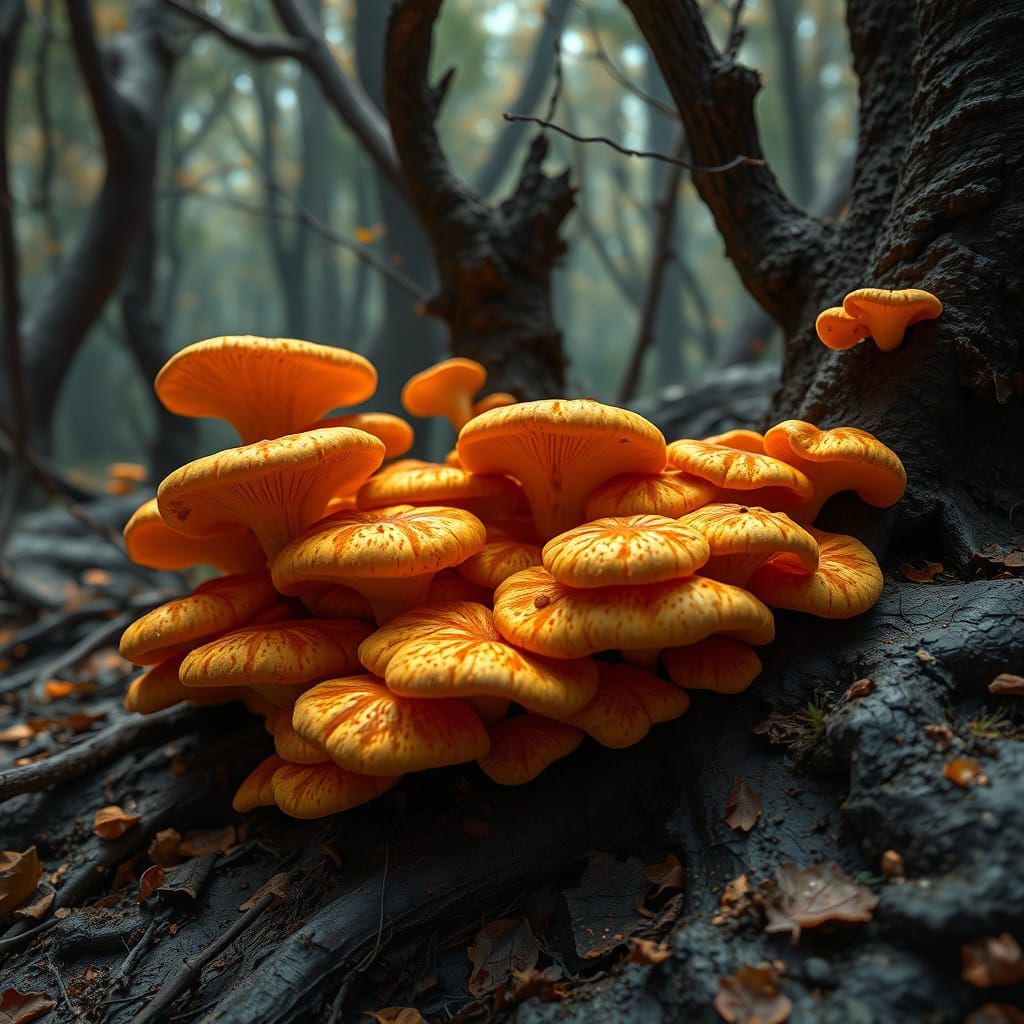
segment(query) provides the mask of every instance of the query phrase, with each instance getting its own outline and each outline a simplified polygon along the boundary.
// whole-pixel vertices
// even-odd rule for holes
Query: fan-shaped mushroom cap
[[[275,771],[287,763],[275,753],[263,760],[243,781],[236,792],[231,805],[237,813],[245,813],[262,806],[274,806],[275,802],[272,787],[272,777]]]
[[[279,598],[268,575],[262,573],[226,576],[204,582],[188,595],[168,602],[145,614],[125,630],[120,642],[120,654],[134,664],[155,665],[175,654],[186,651],[214,637],[244,624],[261,612],[273,606]]]
[[[328,762],[319,764],[284,764],[274,771],[271,782],[274,801],[282,812],[292,817],[303,819],[313,819],[348,810],[376,798],[398,783],[400,777],[370,777],[353,773]]]
[[[493,536],[493,531],[488,527],[488,539],[483,548],[456,567],[456,572],[471,582],[491,592],[506,578],[521,570],[542,564],[541,547],[535,544],[504,536]]]
[[[793,511],[793,518],[803,522],[812,522],[825,502],[834,494],[844,490],[854,490],[864,502],[875,507],[888,507],[900,500],[906,488],[906,472],[898,456],[870,433],[853,427],[839,427],[828,430],[820,430],[812,424],[797,420],[789,420],[772,427],[765,436],[766,449],[770,454],[795,466],[814,483],[814,497],[807,504]]]
[[[626,472],[657,473],[665,467],[665,442],[660,430],[639,415],[587,399],[526,402],[495,409],[474,418],[461,430],[456,448],[464,467],[474,473],[509,474],[520,480],[541,539],[546,540],[585,521],[585,501],[603,481]]]
[[[490,728],[490,752],[479,760],[480,768],[496,783],[507,786],[525,784],[538,776],[554,762],[572,753],[585,737],[583,731],[575,726],[545,718],[539,715],[523,714],[502,721]]]
[[[367,622],[348,619],[306,619],[280,621],[267,625],[246,627],[232,631],[192,651],[184,658],[180,671],[181,682],[187,687],[211,687],[265,684],[294,687],[331,677],[357,672],[361,668],[357,653],[359,645],[373,630]]]
[[[279,709],[271,721],[273,728],[274,743],[277,754],[287,762],[297,764],[316,764],[330,762],[330,757],[326,752],[303,739],[294,729],[291,721],[293,710],[293,704]]]
[[[399,506],[377,510],[340,512],[319,523],[286,546],[273,562],[274,583],[282,593],[295,594],[340,581],[358,591],[370,601],[379,623],[424,601],[433,575],[441,569],[457,564],[483,547],[486,536],[484,525],[473,515],[457,508]]]
[[[402,389],[401,402],[408,413],[420,417],[445,416],[458,431],[473,415],[473,398],[486,381],[487,371],[483,365],[470,359],[453,358],[434,365],[410,378]]]
[[[710,548],[710,557],[700,571],[702,575],[724,582],[742,586],[753,572],[770,558],[791,560],[795,571],[810,573],[817,567],[818,554],[815,539],[785,513],[732,503],[713,503],[682,517],[680,523],[697,531],[704,536]]]
[[[470,703],[456,698],[423,699],[402,697],[390,690],[378,676],[367,674],[322,682],[299,697],[293,713],[293,726],[300,736],[328,752],[334,762],[346,770],[374,776],[390,776],[470,761],[485,756],[489,748],[487,732]]]
[[[492,696],[516,702],[529,711],[563,719],[580,709],[594,696],[598,685],[598,667],[591,659],[549,659],[518,650],[506,641],[493,626],[491,610],[472,602],[455,602],[431,608],[417,609],[398,616],[363,642],[358,652],[363,664],[371,671],[384,678],[389,690],[413,698]]]
[[[542,553],[544,567],[558,581],[568,587],[587,588],[655,583],[691,575],[708,560],[709,545],[700,532],[673,519],[655,515],[636,516],[602,518],[571,529],[547,542]]]
[[[365,412],[338,416],[320,420],[304,429],[316,429],[336,427],[344,427],[362,430],[378,438],[385,445],[384,459],[394,459],[404,454],[412,447],[415,436],[412,426],[402,418],[392,414],[380,412]]]
[[[176,570],[202,564],[212,565],[227,573],[240,573],[260,571],[266,567],[266,556],[257,538],[248,528],[232,527],[219,535],[203,538],[187,537],[170,528],[160,516],[157,500],[153,498],[145,502],[133,513],[124,528],[124,538],[128,557],[136,564],[156,569]]]
[[[600,744],[610,748],[625,748],[638,742],[646,736],[652,725],[679,717],[689,708],[690,700],[685,692],[643,669],[627,664],[601,662],[600,667],[600,686],[595,696],[587,705],[566,721],[582,729]]]
[[[846,296],[843,303],[844,312],[865,324],[881,351],[891,351],[900,345],[907,327],[924,320],[937,318],[942,312],[943,307],[939,299],[929,292],[919,289],[890,290],[875,288],[866,288],[853,291]]]
[[[305,593],[301,596],[301,602],[315,616],[321,618],[336,618],[357,619],[373,622],[373,611],[367,599],[350,587],[339,584]]]
[[[611,516],[624,516],[650,514],[676,518],[717,499],[718,488],[704,480],[672,470],[654,474],[629,473],[614,477],[598,487],[585,502],[585,513],[588,520]]]
[[[155,393],[166,408],[183,416],[220,418],[229,421],[238,432],[244,445],[297,432],[333,408],[357,404],[371,397],[377,387],[377,372],[367,359],[351,351],[293,339],[228,336],[200,341],[181,350],[167,362],[155,379]]]
[[[270,560],[291,539],[322,516],[331,498],[345,486],[354,491],[382,461],[384,446],[378,439],[362,431],[345,428],[326,428],[264,441],[201,458],[171,473],[158,487],[158,504],[163,519],[177,531],[191,537],[207,537],[243,523],[253,530]]]
[[[240,699],[244,693],[243,689],[225,688],[215,692],[201,693],[187,689],[179,682],[178,671],[184,654],[177,654],[157,664],[132,681],[125,695],[123,703],[126,710],[146,714],[151,714],[182,702],[191,702],[207,706],[222,704]]]
[[[679,686],[689,689],[707,690],[724,694],[733,694],[746,690],[762,669],[760,658],[753,649],[740,641],[728,636],[711,636],[693,645],[670,648],[662,652],[662,661],[670,679]]]
[[[495,592],[493,621],[499,633],[515,645],[540,654],[561,658],[581,657],[606,650],[639,650],[694,643],[713,633],[727,633],[754,644],[768,643],[774,638],[774,623],[770,610],[745,590],[697,576],[637,586],[617,586],[580,590],[561,585],[543,568],[525,570],[507,579]]]
[[[846,350],[854,347],[870,335],[870,328],[855,317],[851,316],[841,307],[832,307],[822,311],[817,317],[815,326],[818,337],[826,347],[835,350]]]
[[[811,499],[813,490],[810,480],[796,468],[771,456],[701,441],[685,439],[672,442],[668,447],[668,459],[672,465],[688,474],[706,480],[719,488],[718,502],[736,500],[769,508],[780,507],[787,508],[805,504]]]
[[[461,508],[485,520],[508,518],[526,511],[526,502],[521,489],[514,481],[504,476],[470,473],[456,466],[436,465],[372,476],[359,490],[356,496],[359,509],[373,509],[402,504],[418,506],[439,505]]]
[[[518,398],[513,394],[506,392],[494,392],[482,397],[473,404],[472,413],[474,417],[492,409],[499,408],[518,403]]]
[[[763,435],[757,431],[741,428],[729,430],[717,435],[713,435],[705,438],[705,442],[757,454],[764,454]]]
[[[819,562],[817,570],[811,575],[795,574],[790,567],[771,560],[752,575],[746,587],[771,607],[795,610],[830,619],[844,619],[863,613],[877,602],[883,588],[883,576],[872,553],[856,539],[848,536],[828,533],[809,527],[819,546]]]

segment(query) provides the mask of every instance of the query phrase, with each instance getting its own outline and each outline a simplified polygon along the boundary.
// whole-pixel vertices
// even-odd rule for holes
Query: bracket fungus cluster
[[[140,618],[122,636],[121,653],[147,670],[130,685],[125,706],[146,714],[185,700],[204,706],[238,701],[263,719],[275,749],[243,782],[234,799],[239,812],[270,804],[300,819],[332,814],[372,800],[409,773],[474,761],[499,785],[524,784],[588,739],[614,749],[640,742],[653,726],[685,714],[694,689],[733,694],[749,686],[762,667],[754,648],[773,641],[777,607],[833,619],[858,615],[878,600],[883,579],[872,553],[853,537],[822,532],[811,525],[825,500],[844,489],[881,508],[900,500],[906,480],[898,457],[874,437],[851,426],[824,430],[800,421],[671,443],[644,417],[588,399],[517,402],[509,394],[472,406],[486,374],[469,360],[450,360],[408,382],[405,405],[421,415],[447,415],[459,430],[456,449],[443,464],[399,459],[413,443],[412,427],[396,416],[342,411],[372,395],[377,378],[372,366],[354,353],[292,340],[233,337],[197,343],[174,356],[157,378],[157,393],[169,408],[186,415],[223,417],[238,429],[241,446],[199,459],[170,474],[125,527],[130,556],[159,569],[205,564],[225,573]]]
[[[940,316],[943,310],[940,300],[930,292],[920,289],[889,290],[878,288],[862,288],[849,293],[845,298],[841,307],[830,307],[818,315],[816,322],[816,330],[819,338],[829,349],[840,350],[852,348],[868,337],[873,338],[879,349],[887,353],[901,346],[906,329],[913,324]]]

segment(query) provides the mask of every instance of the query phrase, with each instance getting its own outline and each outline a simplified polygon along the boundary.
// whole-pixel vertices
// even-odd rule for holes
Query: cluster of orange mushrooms
[[[527,782],[589,737],[610,748],[637,744],[654,724],[683,715],[695,688],[733,694],[748,687],[762,666],[753,648],[774,639],[773,607],[842,619],[866,611],[881,594],[882,576],[873,555],[853,537],[822,532],[811,525],[823,503],[837,491],[852,490],[870,505],[886,507],[902,497],[906,476],[897,456],[871,435],[849,426],[825,431],[799,420],[780,423],[764,434],[741,430],[705,439],[667,442],[659,430],[638,414],[589,399],[518,402],[509,394],[474,399],[486,381],[484,368],[468,360],[452,359],[410,379],[402,396],[406,409],[419,416],[446,415],[458,431],[457,447],[439,464],[399,458],[412,447],[413,429],[400,417],[365,412],[321,420],[328,411],[364,402],[376,389],[376,373],[369,361],[349,351],[295,340],[227,336],[197,343],[174,355],[156,379],[156,393],[167,408],[182,415],[221,417],[237,428],[242,446],[198,459],[170,474],[125,527],[126,548],[137,563],[167,570],[208,563],[225,573],[141,617],[123,634],[121,653],[147,670],[128,688],[126,707],[146,714],[185,700],[208,706],[237,700],[264,718],[277,750],[253,771],[234,796],[237,811],[275,804],[287,814],[308,819],[346,810],[382,794],[407,773],[475,761],[492,780],[509,785]]]

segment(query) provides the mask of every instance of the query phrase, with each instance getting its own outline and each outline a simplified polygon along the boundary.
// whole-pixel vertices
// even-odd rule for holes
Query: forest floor
[[[1019,548],[979,553],[968,578],[955,576],[915,549],[888,566],[886,592],[872,613],[842,623],[781,614],[762,677],[741,696],[696,695],[690,712],[626,751],[588,744],[527,786],[503,790],[470,765],[411,777],[376,802],[339,817],[302,823],[269,809],[238,816],[229,806],[238,781],[273,748],[271,739],[241,707],[174,708],[143,719],[120,708],[130,669],[115,652],[125,622],[186,586],[179,578],[132,568],[94,528],[52,509],[25,520],[10,553],[19,592],[8,595],[0,644],[0,849],[0,1017],[0,1022],[194,1022],[512,1020],[524,1024],[570,1021],[955,1022],[1010,1024],[1024,1020],[1024,882],[1019,871],[1024,825],[1024,563]],[[116,528],[139,498],[90,505],[93,519]],[[96,833],[94,814],[105,807],[110,821]]]

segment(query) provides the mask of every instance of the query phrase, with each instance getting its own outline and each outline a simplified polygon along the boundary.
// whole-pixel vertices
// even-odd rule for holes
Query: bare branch
[[[311,48],[308,40],[285,35],[275,36],[234,27],[207,12],[190,0],[163,0],[167,4],[202,28],[211,30],[236,49],[258,59],[287,58],[305,60],[309,55]]]

